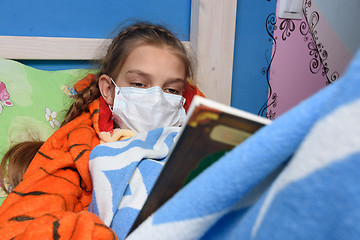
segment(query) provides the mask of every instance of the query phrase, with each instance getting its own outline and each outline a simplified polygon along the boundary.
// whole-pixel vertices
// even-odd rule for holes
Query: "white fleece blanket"
[[[112,228],[120,239],[124,238],[130,229],[145,201],[155,181],[174,142],[180,127],[168,127],[166,128],[161,128],[146,132],[139,133],[135,136],[127,140],[108,143],[99,145],[93,149],[90,156],[89,167],[93,184],[93,198],[88,211],[90,211],[96,214],[103,220],[105,224]]]

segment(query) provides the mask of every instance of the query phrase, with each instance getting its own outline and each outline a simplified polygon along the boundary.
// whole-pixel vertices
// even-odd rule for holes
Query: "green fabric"
[[[31,140],[35,138],[45,140],[55,131],[59,128],[58,126],[63,120],[67,110],[72,102],[72,96],[74,93],[72,86],[79,80],[94,70],[84,69],[76,69],[56,71],[46,71],[33,68],[12,60],[0,59],[0,155],[1,159],[11,144],[27,140]],[[4,192],[0,189],[0,206],[4,199]],[[49,118],[50,115],[53,119]]]
[[[230,150],[223,150],[225,151],[221,151],[213,153],[207,156],[202,160],[200,162],[197,167],[190,172],[188,176],[183,185],[183,187],[186,185],[202,172],[211,165],[218,160],[228,152]]]

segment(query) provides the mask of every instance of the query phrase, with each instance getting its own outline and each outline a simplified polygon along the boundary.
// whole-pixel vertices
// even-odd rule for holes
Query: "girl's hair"
[[[5,185],[5,181],[4,180],[7,174],[7,180],[6,184],[9,184],[10,188],[14,188],[17,184],[18,185],[30,162],[44,142],[40,141],[29,141],[16,144],[10,148],[3,158],[0,165],[0,183],[3,190],[7,193],[9,193],[8,189]],[[7,161],[8,159],[8,167],[6,167]],[[8,171],[5,170],[8,169]]]
[[[101,62],[101,68],[99,71],[95,80],[91,82],[89,86],[76,94],[74,103],[70,107],[62,124],[65,125],[83,113],[88,111],[88,107],[91,102],[100,97],[101,94],[98,85],[98,79],[103,73],[115,79],[119,73],[128,56],[134,48],[143,45],[148,45],[162,47],[166,47],[171,51],[182,59],[185,67],[186,78],[193,80],[194,74],[194,65],[192,60],[181,41],[168,30],[162,26],[141,22],[139,22],[132,25],[125,27],[112,41],[104,57]],[[23,148],[16,145],[8,151],[4,157],[0,166],[0,177],[3,178],[5,171],[5,162],[9,159],[9,172],[15,173],[17,172],[22,177],[23,173],[34,156],[31,153],[26,156],[30,158],[26,160],[24,156],[15,153],[29,148],[33,146],[35,153],[39,148],[38,142],[32,146],[29,142],[24,144]],[[27,166],[24,168],[16,163],[22,163]],[[19,182],[14,182],[13,188]],[[15,159],[19,157],[22,159]]]

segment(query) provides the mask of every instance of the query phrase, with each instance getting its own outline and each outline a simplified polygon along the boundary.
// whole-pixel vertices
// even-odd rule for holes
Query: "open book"
[[[195,96],[188,111],[188,119],[186,124],[181,131],[177,142],[169,155],[165,165],[162,170],[143,207],[133,225],[129,233],[130,233],[136,228],[148,217],[169,199],[180,189],[205,169],[234,147],[242,142],[263,126],[271,122],[271,121],[265,118],[198,96]]]

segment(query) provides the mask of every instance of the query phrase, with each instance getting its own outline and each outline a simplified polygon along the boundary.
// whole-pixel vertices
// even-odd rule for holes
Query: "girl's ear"
[[[108,105],[112,106],[114,101],[114,87],[112,82],[109,76],[105,74],[101,75],[98,82],[100,91],[103,98]]]

